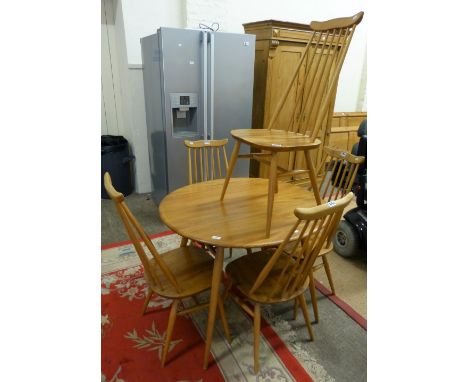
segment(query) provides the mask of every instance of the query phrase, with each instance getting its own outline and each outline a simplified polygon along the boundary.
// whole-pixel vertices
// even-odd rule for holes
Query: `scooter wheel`
[[[335,252],[344,257],[351,257],[355,256],[358,252],[359,244],[359,238],[357,233],[351,224],[345,220],[341,220],[337,230],[333,238],[333,243]]]

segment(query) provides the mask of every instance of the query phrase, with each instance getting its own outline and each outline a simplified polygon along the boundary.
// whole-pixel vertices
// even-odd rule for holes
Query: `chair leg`
[[[293,317],[294,320],[298,319],[297,318],[298,305],[298,301],[296,298],[294,301]]]
[[[240,147],[240,141],[236,139],[235,143],[231,156],[225,179],[223,186],[223,187],[220,200],[222,201],[224,198],[232,173],[237,160]]]
[[[217,246],[216,250],[216,254],[214,262],[210,296],[210,301],[208,311],[208,320],[207,324],[205,346],[203,366],[204,370],[207,370],[213,335],[214,326],[216,317],[216,308],[218,300],[219,286],[221,282],[221,278],[223,271],[224,249],[225,248]]]
[[[322,204],[322,199],[321,201],[320,193],[318,189],[316,177],[315,170],[312,163],[311,153],[310,150],[304,150],[304,153],[308,170],[309,170],[309,176],[311,185],[317,205]]]
[[[261,320],[260,309],[260,304],[256,303],[255,305],[254,312],[254,372],[258,374],[259,368],[259,354],[260,334],[260,324]]]
[[[225,313],[224,306],[221,296],[219,296],[218,299],[218,309],[224,332],[229,343],[231,343],[232,339],[227,321]]]
[[[150,300],[154,292],[153,291],[149,286],[148,290],[144,303],[142,313],[143,316],[145,313]]]
[[[229,248],[229,254],[228,258],[231,258],[232,256],[232,248]]]
[[[180,247],[187,247],[188,239],[189,238],[183,237],[182,237],[180,245]]]
[[[247,254],[252,255],[252,249],[250,248],[246,248],[246,250]]]
[[[168,351],[172,336],[174,326],[177,313],[177,309],[179,304],[179,300],[174,300],[172,305],[171,308],[166,334],[161,361],[161,365],[163,368],[165,364]]]
[[[312,270],[309,277],[310,279],[309,290],[311,295],[311,299],[314,313],[315,322],[318,323],[319,321],[319,316],[318,312],[317,299],[314,278]]]
[[[304,295],[305,294],[301,294],[301,295],[297,297],[303,313],[307,329],[309,333],[310,340],[312,341],[314,340],[312,328],[310,321],[310,319],[306,302]]]
[[[272,214],[274,198],[276,184],[277,170],[277,152],[272,152],[270,167],[269,185],[268,192],[267,215],[266,235],[267,239],[270,235],[271,226],[272,218]]]
[[[328,280],[331,290],[333,295],[335,295],[335,290],[331,273],[330,267],[326,255],[323,255],[322,258],[325,270]]]

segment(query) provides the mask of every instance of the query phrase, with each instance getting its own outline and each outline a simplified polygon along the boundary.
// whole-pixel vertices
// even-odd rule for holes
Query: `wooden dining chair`
[[[144,277],[149,287],[143,307],[143,315],[153,294],[154,293],[173,300],[171,307],[161,360],[162,367],[164,368],[175,322],[176,315],[185,315],[209,306],[209,303],[199,304],[196,295],[211,288],[214,259],[204,250],[194,246],[180,247],[161,254],[157,250],[149,237],[126,205],[123,194],[119,192],[113,187],[110,175],[106,172],[104,176],[104,183],[107,193],[114,202],[128,234],[144,268]],[[219,297],[218,301],[219,313],[226,336],[230,342],[231,338],[225,315],[222,299]],[[191,297],[195,302],[194,306],[184,309],[181,299]],[[151,257],[146,255],[143,245],[149,250]]]
[[[228,164],[225,146],[228,142],[228,139],[223,139],[219,140],[199,140],[195,141],[185,140],[184,143],[188,150],[188,176],[189,184],[193,184],[199,182],[217,179],[224,178]]]
[[[343,196],[351,191],[360,165],[365,162],[365,157],[361,156],[356,156],[346,151],[330,147],[324,147],[324,155],[318,168],[319,186],[320,196],[323,202],[328,202],[333,201]],[[310,290],[314,311],[314,318],[317,323],[319,320],[317,301],[315,290],[313,272],[323,267],[325,271],[332,293],[335,294],[335,288],[327,255],[333,251],[333,244],[332,240],[338,226],[337,225],[327,238],[324,245],[319,254],[317,260],[322,260],[315,264],[311,271],[311,276]]]
[[[320,164],[318,167],[317,175],[320,180],[319,185],[320,198],[324,201],[328,201],[335,200],[351,191],[353,185],[360,165],[365,161],[365,156],[356,156],[346,151],[332,147],[324,147],[324,155]]]
[[[224,178],[228,165],[226,151],[225,147],[228,142],[228,139],[222,139],[220,140],[199,140],[195,141],[185,140],[184,143],[188,150],[187,154],[188,162],[188,176],[189,184],[193,184],[199,182],[217,179]],[[229,248],[229,258],[232,257],[232,248]],[[208,248],[214,253],[214,248]],[[250,248],[246,252],[251,253]]]
[[[311,152],[320,146],[319,133],[326,124],[328,114],[332,112],[330,102],[335,95],[340,72],[356,27],[363,19],[363,11],[351,17],[339,18],[321,22],[312,21],[310,27],[313,32],[289,82],[265,130],[261,128],[231,130],[235,143],[220,199],[223,200],[238,157],[253,159],[270,166],[269,175],[266,228],[266,237],[270,236],[274,195],[277,191],[277,181],[278,171],[282,176],[291,175],[308,174],[317,205],[321,203]],[[241,143],[263,152],[238,155]],[[297,168],[296,163],[301,163],[305,161],[306,169]]]
[[[254,320],[254,369],[256,374],[259,369],[260,312],[260,304],[274,304],[292,300],[298,301],[304,316],[310,339],[313,340],[313,334],[304,293],[309,286],[311,269],[325,241],[341,218],[344,208],[349,204],[353,197],[353,193],[349,193],[343,198],[310,208],[295,208],[294,213],[298,219],[277,249],[268,249],[238,258],[227,265],[226,270],[231,289],[235,287],[232,297]],[[286,252],[285,248],[290,243],[294,243],[290,251]],[[249,302],[253,302],[253,307]]]
[[[328,202],[333,201],[349,193],[352,189],[357,173],[359,166],[365,161],[365,157],[361,156],[355,156],[348,152],[331,147],[324,147],[324,155],[317,171],[317,176],[320,181],[318,187],[320,192],[320,196],[323,202]],[[335,293],[335,289],[329,263],[327,256],[333,251],[333,238],[338,224],[330,233],[318,255],[316,262],[311,270],[310,277],[311,281],[309,287],[314,314],[315,321],[318,322],[319,318],[316,293],[314,281],[314,271],[323,267],[333,295]],[[294,319],[297,316],[298,304],[294,305]]]

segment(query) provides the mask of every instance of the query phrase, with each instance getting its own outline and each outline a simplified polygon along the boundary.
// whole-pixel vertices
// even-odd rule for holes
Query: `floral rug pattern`
[[[206,371],[202,369],[202,364],[207,316],[206,310],[191,314],[189,319],[178,315],[168,354],[168,362],[163,370],[160,366],[160,361],[171,300],[154,295],[148,306],[147,314],[141,316],[141,310],[147,289],[142,267],[132,245],[126,244],[102,250],[102,266],[101,287],[102,306],[101,321],[102,349],[102,369],[101,382],[164,381],[188,382],[211,381],[302,381],[331,382],[336,381],[318,359],[309,352],[289,321],[279,316],[268,305],[261,309],[266,323],[262,325],[262,334],[260,343],[260,371],[256,376],[253,372],[253,327],[251,319],[229,298],[226,302],[226,313],[233,340],[229,345],[225,339],[221,325],[217,320],[212,345],[212,361]],[[164,252],[180,245],[180,237],[173,233],[152,239],[158,251]],[[209,295],[207,291],[198,298],[203,301],[208,301]],[[243,254],[235,251],[232,259],[225,259],[226,263]],[[188,298],[183,303],[188,307],[194,302]]]

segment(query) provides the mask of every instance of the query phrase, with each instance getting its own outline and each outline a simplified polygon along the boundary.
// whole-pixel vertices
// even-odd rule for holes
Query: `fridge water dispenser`
[[[175,137],[192,137],[198,135],[197,124],[197,118],[198,98],[196,93],[170,93],[170,101],[172,116],[172,135]]]

